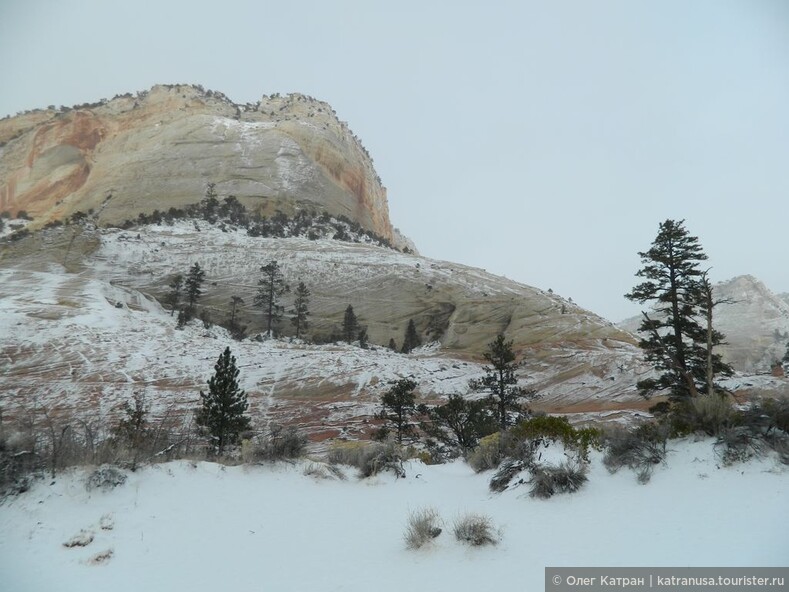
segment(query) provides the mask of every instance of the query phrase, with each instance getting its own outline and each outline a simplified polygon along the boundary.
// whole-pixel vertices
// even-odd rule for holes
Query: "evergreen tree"
[[[205,276],[205,272],[200,268],[199,263],[195,263],[190,269],[185,281],[185,288],[189,311],[193,311],[197,302],[202,295],[202,286]]]
[[[281,319],[283,314],[284,308],[280,303],[280,299],[283,294],[289,291],[289,286],[284,282],[284,277],[276,260],[273,260],[259,269],[264,274],[258,283],[259,287],[254,301],[255,305],[261,307],[265,316],[267,325],[267,335],[273,338],[273,329]]]
[[[196,415],[196,424],[208,431],[219,455],[223,452],[225,445],[237,442],[240,433],[249,428],[250,418],[244,414],[248,408],[246,393],[240,389],[238,381],[239,371],[236,366],[236,360],[228,346],[220,356],[215,366],[215,372],[208,382],[208,392],[199,391],[202,405]]]
[[[782,360],[784,364],[789,364],[789,342],[787,342],[786,349],[786,351],[783,357],[783,360]]]
[[[446,444],[459,447],[465,451],[475,448],[480,438],[495,432],[498,428],[496,419],[491,415],[489,406],[485,400],[469,400],[460,395],[452,394],[446,404],[420,410],[428,416],[429,421],[424,424],[425,431],[431,436]]]
[[[295,296],[293,308],[290,312],[292,316],[291,321],[295,328],[295,336],[298,340],[301,336],[301,333],[308,328],[308,318],[309,314],[308,305],[311,294],[309,290],[303,282],[299,282],[295,290]]]
[[[389,349],[395,352],[397,352],[397,347],[394,338],[390,338],[388,346]]]
[[[499,334],[495,340],[488,344],[488,350],[483,356],[491,365],[484,368],[486,374],[482,379],[469,381],[470,386],[475,392],[488,392],[488,404],[493,410],[501,430],[504,431],[510,423],[509,412],[514,411],[522,413],[523,409],[519,401],[524,398],[532,396],[535,392],[517,386],[518,379],[515,373],[517,366],[512,348],[513,341],[506,342],[503,334]]]
[[[358,334],[359,328],[358,320],[351,305],[348,305],[345,311],[342,329],[342,336],[345,341],[350,344],[355,340]]]
[[[402,349],[402,353],[410,353],[415,348],[421,346],[421,340],[416,330],[414,322],[412,318],[408,323],[404,338]]]
[[[684,221],[667,220],[660,224],[658,235],[647,252],[639,252],[643,266],[635,275],[646,279],[625,296],[639,303],[653,302],[654,315],[643,312],[643,320],[639,330],[646,335],[638,344],[645,352],[647,358],[661,374],[657,379],[651,378],[638,382],[638,388],[645,398],[658,391],[667,389],[675,401],[697,396],[700,391],[707,391],[708,333],[698,322],[699,306],[704,300],[703,279],[699,264],[707,259],[696,237],[690,235],[684,226]],[[729,368],[713,356],[714,372],[731,372]],[[723,335],[712,332],[711,347],[721,342]],[[711,315],[711,302],[708,309]]]
[[[359,347],[363,349],[367,349],[369,344],[369,339],[366,327],[362,327],[359,332],[358,337]]]
[[[694,346],[695,359],[704,361],[704,372],[703,377],[698,369],[694,374],[698,378],[703,378],[709,396],[713,395],[716,391],[716,386],[714,378],[717,373],[729,376],[733,374],[732,368],[723,362],[720,354],[714,352],[715,347],[724,343],[724,335],[713,327],[713,317],[715,307],[721,304],[729,304],[735,302],[730,299],[715,299],[713,295],[713,288],[706,271],[701,274],[699,282],[699,311],[705,321],[703,328],[703,334],[695,336],[697,342]]]
[[[244,304],[244,300],[239,296],[235,295],[231,297],[231,308],[230,325],[235,327],[236,323],[236,313],[238,307]]]
[[[398,443],[402,445],[403,437],[413,433],[414,427],[410,420],[417,412],[414,391],[416,387],[416,382],[410,379],[400,379],[382,396],[381,401],[383,410],[378,414],[378,418],[384,421],[384,426],[379,433],[379,437],[387,434],[389,430],[389,425],[393,426]]]
[[[173,277],[169,285],[170,290],[166,297],[166,302],[171,306],[171,316],[173,315],[180,302],[181,293],[183,288],[184,279],[182,274],[175,274]]]
[[[216,221],[219,207],[219,203],[215,189],[215,183],[209,182],[207,186],[204,199],[201,202],[201,211],[205,220],[212,224]]]

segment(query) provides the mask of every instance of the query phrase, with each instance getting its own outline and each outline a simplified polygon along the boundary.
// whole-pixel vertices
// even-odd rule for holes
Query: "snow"
[[[310,461],[269,466],[225,466],[204,462],[180,461],[146,467],[129,475],[126,484],[106,492],[85,489],[86,470],[74,470],[52,481],[41,481],[31,490],[0,505],[0,567],[4,589],[16,591],[213,591],[223,589],[288,591],[435,590],[542,590],[544,566],[786,566],[788,561],[785,526],[789,521],[789,472],[769,459],[726,468],[718,464],[710,442],[674,441],[665,466],[658,467],[648,485],[639,485],[631,471],[608,474],[595,453],[587,485],[578,493],[539,500],[528,497],[525,486],[494,495],[486,489],[490,473],[476,474],[462,462],[428,467],[414,460],[406,465],[406,479],[385,474],[359,482],[349,468],[346,481],[318,479],[303,474]],[[486,514],[502,532],[497,547],[471,548],[453,540],[452,520],[468,512]],[[444,532],[427,549],[407,550],[402,538],[410,511],[433,506],[442,516]],[[62,545],[82,532],[94,535],[85,547]]]

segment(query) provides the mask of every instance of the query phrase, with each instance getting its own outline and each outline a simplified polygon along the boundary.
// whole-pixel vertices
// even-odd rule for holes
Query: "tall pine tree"
[[[642,395],[647,397],[661,390],[667,390],[674,401],[687,399],[713,388],[707,384],[708,350],[724,338],[720,333],[709,331],[698,322],[700,306],[705,302],[703,276],[698,264],[708,259],[696,237],[691,236],[684,226],[684,221],[667,220],[660,225],[658,234],[648,251],[639,253],[643,266],[635,275],[646,280],[633,288],[626,298],[644,304],[651,301],[654,313],[643,312],[643,320],[639,330],[644,336],[638,345],[645,351],[647,360],[654,365],[661,376],[640,381],[638,387]],[[730,372],[730,368],[713,356],[713,372]],[[709,311],[711,320],[712,302],[703,308]],[[708,337],[712,341],[708,348]]]
[[[421,340],[417,332],[413,319],[410,319],[406,330],[402,347],[402,353],[410,353],[415,348],[421,346]]]
[[[208,392],[199,391],[202,405],[196,416],[196,424],[205,429],[209,434],[218,454],[222,453],[226,445],[236,443],[241,432],[249,428],[250,418],[244,414],[248,408],[246,393],[240,389],[238,381],[239,371],[236,365],[236,360],[228,346],[220,356],[214,368],[215,372],[208,382]]]
[[[205,277],[205,273],[200,267],[199,263],[195,263],[190,269],[185,281],[185,288],[189,311],[193,311],[197,302],[202,295],[202,286]]]
[[[289,291],[289,287],[284,280],[284,276],[276,260],[274,260],[259,268],[263,275],[258,284],[259,288],[254,300],[255,305],[261,308],[265,316],[268,337],[273,337],[273,329],[282,318],[284,307],[280,304],[280,300],[283,294]]]
[[[173,277],[169,285],[170,291],[165,298],[171,309],[171,316],[173,315],[179,304],[184,283],[184,279],[182,274],[175,274]]]
[[[499,334],[494,341],[488,344],[488,351],[484,353],[484,357],[491,365],[484,368],[486,374],[482,379],[469,381],[470,386],[475,392],[488,392],[488,403],[493,410],[502,432],[511,424],[510,412],[520,412],[524,410],[519,400],[535,395],[533,391],[518,386],[518,379],[516,375],[517,364],[515,355],[512,349],[513,341],[505,341],[504,335]]]
[[[291,314],[291,322],[294,326],[296,331],[295,336],[298,340],[301,336],[302,332],[308,328],[308,320],[309,312],[308,307],[311,294],[309,290],[303,282],[300,281],[294,292],[295,296],[293,307],[290,312]]]
[[[401,379],[396,381],[388,391],[382,396],[381,401],[383,409],[377,417],[385,422],[378,434],[379,438],[389,433],[389,425],[393,426],[398,444],[402,444],[403,438],[413,433],[414,427],[410,420],[417,412],[414,391],[416,387],[416,382],[410,379]]]
[[[357,338],[359,330],[359,325],[357,317],[351,305],[348,305],[345,311],[342,328],[342,336],[345,341],[350,344]]]

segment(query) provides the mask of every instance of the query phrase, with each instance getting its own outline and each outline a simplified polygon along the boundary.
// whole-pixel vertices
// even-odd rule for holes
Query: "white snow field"
[[[349,467],[347,480],[318,479],[304,474],[311,461],[263,466],[225,466],[204,462],[181,461],[149,466],[128,475],[127,483],[107,491],[85,489],[86,468],[36,483],[33,489],[0,505],[0,589],[8,592],[243,591],[432,591],[543,590],[544,566],[789,566],[789,471],[771,458],[725,468],[718,463],[710,441],[672,441],[666,465],[658,467],[648,485],[638,485],[634,473],[625,469],[611,476],[602,465],[599,454],[594,455],[588,483],[578,493],[541,500],[530,498],[525,485],[494,495],[487,488],[490,473],[476,474],[463,462],[429,467],[415,461],[406,465],[407,477],[398,479],[390,473],[359,481]],[[457,542],[452,535],[452,520],[466,512],[487,514],[502,532],[499,545],[475,549]],[[408,551],[402,539],[410,511],[433,506],[443,518],[443,533],[426,547]],[[87,546],[63,546],[75,537],[88,540]]]

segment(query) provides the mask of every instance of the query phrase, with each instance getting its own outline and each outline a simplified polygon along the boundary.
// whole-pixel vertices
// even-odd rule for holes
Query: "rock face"
[[[773,293],[758,279],[749,275],[744,275],[716,284],[714,288],[715,299],[731,301],[731,303],[718,305],[715,310],[714,326],[725,335],[727,344],[719,347],[725,360],[737,370],[744,372],[769,372],[775,361],[782,359],[789,341],[789,303]],[[635,333],[638,329],[641,320],[638,316],[619,323],[622,328]]]
[[[715,285],[715,293],[717,298],[731,300],[732,304],[720,305],[716,311],[717,320],[716,325],[727,337],[728,344],[720,349],[725,357],[736,368],[745,371],[768,372],[775,361],[782,358],[789,342],[789,305],[773,293],[758,279],[749,275],[743,275]]]
[[[94,211],[99,224],[119,223],[141,214],[199,202],[209,182],[215,183],[219,196],[234,195],[249,208],[269,215],[278,209],[288,214],[301,207],[345,216],[396,244],[404,245],[390,224],[386,192],[375,172],[369,155],[344,122],[340,122],[329,105],[299,94],[265,97],[256,104],[236,105],[223,95],[191,86],[155,86],[149,91],[63,111],[43,110],[0,121],[0,210],[15,214],[23,209],[33,216],[37,226],[80,212]]]

